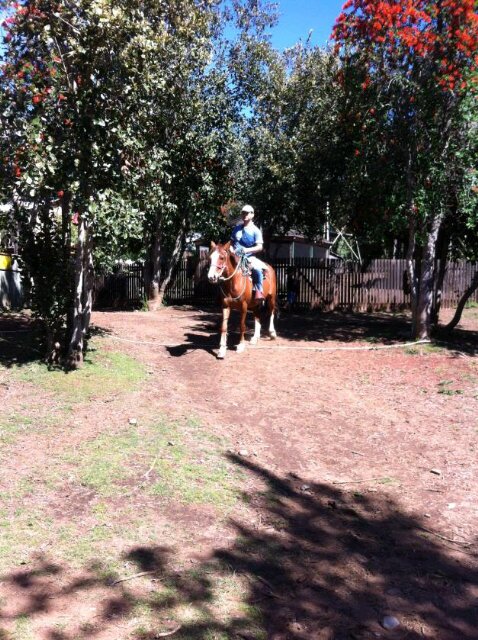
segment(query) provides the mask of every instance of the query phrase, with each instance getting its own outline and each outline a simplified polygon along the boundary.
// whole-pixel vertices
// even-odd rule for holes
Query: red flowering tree
[[[413,335],[417,338],[428,338],[438,314],[440,274],[437,268],[437,246],[451,216],[456,215],[456,197],[450,197],[450,192],[457,188],[457,177],[462,171],[463,146],[471,140],[473,120],[470,116],[478,86],[478,17],[473,0],[347,0],[334,28],[335,49],[343,61],[339,80],[349,94],[354,96],[352,109],[361,135],[355,150],[356,159],[365,167],[369,157],[380,155],[393,169],[393,180],[386,183],[397,217],[408,227],[408,273],[411,286],[413,313]],[[415,268],[414,255],[421,255],[420,268]]]

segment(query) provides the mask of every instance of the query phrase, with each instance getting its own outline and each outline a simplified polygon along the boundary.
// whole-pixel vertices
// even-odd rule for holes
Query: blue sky
[[[272,43],[275,48],[282,49],[293,46],[299,39],[306,40],[310,29],[314,30],[311,39],[312,45],[324,46],[329,38],[334,23],[341,10],[344,0],[278,0],[280,17],[279,23],[272,31]]]

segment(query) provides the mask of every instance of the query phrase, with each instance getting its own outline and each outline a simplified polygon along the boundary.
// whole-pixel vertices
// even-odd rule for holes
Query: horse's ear
[[[212,241],[211,240],[210,249],[211,251],[215,250],[217,245]]]
[[[230,248],[231,242],[229,241],[224,245],[224,249],[227,250],[231,249]]]

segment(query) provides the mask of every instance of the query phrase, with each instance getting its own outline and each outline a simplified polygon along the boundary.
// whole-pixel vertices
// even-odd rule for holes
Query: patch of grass
[[[35,400],[33,397],[31,404],[22,406],[20,411],[5,412],[0,418],[0,452],[2,445],[7,446],[15,443],[17,437],[27,434],[42,432],[61,423],[66,413],[71,411],[71,409],[55,406],[55,412],[54,416],[50,411],[39,411],[35,404]]]
[[[440,354],[446,352],[446,348],[436,344],[431,343],[427,344],[422,344],[415,346],[411,346],[404,348],[403,352],[408,355],[425,355]]]
[[[82,368],[76,371],[66,372],[60,369],[49,369],[47,365],[36,362],[17,370],[16,376],[21,380],[39,386],[46,391],[59,395],[65,406],[71,409],[71,405],[81,402],[85,402],[99,396],[106,396],[113,393],[120,393],[133,390],[146,378],[146,371],[141,363],[125,354],[117,352],[104,352],[93,349],[88,352],[88,356]]]
[[[438,383],[438,393],[441,394],[450,396],[457,395],[461,395],[464,393],[463,390],[459,389],[451,389],[450,390],[449,385],[453,384],[453,380],[443,380]]]
[[[15,440],[17,434],[22,431],[23,427],[21,423],[17,420],[15,415],[11,415],[0,420],[0,444],[5,445],[12,444]]]
[[[34,638],[31,621],[27,615],[19,615],[15,622],[15,631],[14,629],[12,640],[34,640]]]
[[[40,509],[18,507],[14,512],[4,509],[0,514],[0,571],[4,571],[14,563],[25,562],[29,560],[32,551],[37,550],[47,541],[52,525],[52,520],[44,516]]]
[[[399,484],[399,480],[395,478],[391,477],[383,477],[382,479],[381,477],[378,481],[379,484],[388,485]]]
[[[403,352],[408,355],[419,355],[421,350],[416,347],[406,347]]]
[[[428,343],[430,344],[425,344],[421,346],[422,353],[425,354],[442,354],[447,352],[447,349],[445,347],[438,345],[440,344]]]
[[[56,536],[56,550],[62,555],[64,560],[78,567],[83,566],[96,558],[100,558],[111,563],[114,559],[108,555],[108,542],[111,538],[112,532],[108,527],[99,525],[93,526],[88,532],[79,531],[77,526],[73,523],[69,523],[57,528]],[[112,570],[112,566],[109,566],[108,576]]]
[[[140,438],[137,429],[130,429],[119,435],[101,434],[92,441],[84,443],[76,453],[67,456],[69,462],[78,462],[77,473],[80,484],[94,489],[99,495],[107,497],[116,493],[116,487],[124,483],[127,479],[135,474],[135,469],[129,465],[129,460],[137,451],[140,446]]]
[[[146,491],[153,495],[175,500],[188,504],[211,504],[223,509],[233,505],[239,498],[239,491],[236,487],[239,473],[223,456],[217,440],[214,446],[210,435],[204,429],[194,426],[194,442],[190,442],[190,425],[178,422],[159,422],[148,427],[132,427],[119,434],[104,434],[80,446],[78,450],[64,454],[64,460],[75,466],[74,472],[81,484],[95,490],[100,496],[107,497],[125,494],[125,485],[136,490],[144,486]]]

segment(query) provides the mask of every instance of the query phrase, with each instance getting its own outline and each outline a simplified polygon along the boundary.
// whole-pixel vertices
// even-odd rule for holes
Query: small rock
[[[456,507],[456,503],[450,503],[447,505],[448,509],[454,509]]]
[[[399,627],[400,623],[396,617],[392,616],[385,616],[382,621],[382,627],[388,630],[393,630]]]
[[[304,485],[301,485],[300,490],[306,492],[304,491],[308,491],[310,490],[310,486],[306,484],[302,484]]]
[[[242,449],[238,452],[240,456],[244,457],[248,457],[249,455],[249,453],[247,449]]]
[[[136,425],[137,423],[137,419],[135,418],[130,418],[128,422],[129,422],[130,425]]]
[[[441,475],[441,471],[438,469],[430,469],[430,472],[434,474],[439,476]]]
[[[425,513],[424,516],[426,518],[431,518],[431,514]]]
[[[167,442],[168,446],[173,446],[176,444],[172,441],[169,441]]]

